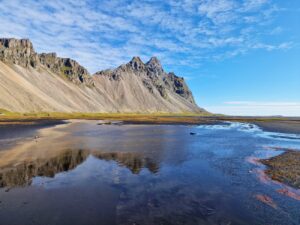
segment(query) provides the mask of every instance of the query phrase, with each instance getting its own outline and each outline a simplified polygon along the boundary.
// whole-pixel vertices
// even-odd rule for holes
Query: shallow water
[[[76,121],[71,124],[42,129],[38,139],[27,139],[19,142],[9,149],[1,148],[0,159],[0,224],[6,225],[15,224],[103,224],[107,225],[120,224],[199,224],[232,225],[236,224],[263,225],[281,225],[300,224],[300,202],[276,192],[278,183],[262,182],[255,171],[260,166],[249,163],[249,157],[269,157],[281,152],[270,150],[271,147],[300,149],[300,136],[294,135],[266,132],[253,125],[236,123],[226,123],[219,125],[185,126],[167,125],[97,125],[97,121]],[[258,200],[257,195],[264,195],[272,199],[276,207],[273,207]],[[0,143],[4,147],[6,139]],[[189,135],[192,131],[197,135]]]

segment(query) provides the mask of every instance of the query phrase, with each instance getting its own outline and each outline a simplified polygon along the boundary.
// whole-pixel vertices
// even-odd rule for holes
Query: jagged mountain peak
[[[173,72],[167,73],[164,71],[160,62],[157,57],[151,57],[149,61],[145,64],[139,57],[133,57],[129,63],[121,65],[115,69],[111,70],[105,70],[95,73],[96,77],[108,77],[110,81],[122,82],[130,78],[128,77],[137,77],[141,80],[143,85],[151,94],[158,93],[162,97],[167,100],[171,95],[179,96],[191,103],[195,105],[195,102],[192,93],[189,89],[183,78],[176,76]],[[133,86],[136,84],[130,84]]]
[[[150,60],[145,64],[149,66],[151,65],[152,66],[158,67],[162,67],[161,63],[159,59],[156,57],[154,56],[150,58]]]
[[[143,71],[146,70],[150,73],[148,74],[161,75],[164,71],[160,62],[158,58],[156,57],[151,57],[149,61],[146,63],[143,62],[140,57],[136,56],[134,56],[128,64],[130,68],[137,72]]]
[[[172,73],[166,73],[157,57],[153,57],[145,64],[140,57],[134,56],[131,61],[116,68],[97,72],[92,77],[86,69],[73,59],[59,57],[54,53],[43,53],[39,54],[35,52],[31,42],[27,39],[0,38],[0,73],[0,87],[7,86],[11,92],[0,88],[0,107],[13,111],[27,112],[28,111],[65,111],[72,112],[76,111],[85,112],[197,112],[204,112],[195,103],[192,94],[184,80]]]
[[[141,57],[136,56],[135,55],[129,63],[130,67],[135,70],[140,70],[145,68],[145,64],[143,62],[140,58]]]
[[[140,57],[139,56],[136,56],[132,57],[132,58],[130,62],[134,62],[144,64]]]
[[[153,72],[157,75],[159,75],[163,73],[164,71],[160,62],[157,57],[151,57],[149,61],[146,64],[147,68],[152,72]]]

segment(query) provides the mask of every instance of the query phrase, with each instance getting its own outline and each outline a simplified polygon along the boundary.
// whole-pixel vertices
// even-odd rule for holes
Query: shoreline
[[[279,121],[273,122],[275,121],[263,122],[255,122],[255,124],[262,128],[265,131],[276,132],[283,133],[287,133],[300,134],[300,120],[287,120],[283,121]]]
[[[277,147],[271,147],[266,149],[274,151],[280,151],[280,153],[272,156],[263,157],[255,156],[250,156],[246,158],[247,162],[255,166],[251,173],[253,172],[261,183],[272,186],[273,189],[279,194],[291,198],[295,200],[300,201],[300,149],[293,149]],[[274,201],[270,198],[271,201],[265,201],[261,198],[257,200],[264,202],[269,205]]]
[[[281,154],[265,159],[260,159],[259,162],[263,164],[267,168],[263,171],[268,177],[274,181],[276,181],[298,190],[300,190],[300,152],[299,150],[291,149],[285,149]]]
[[[192,125],[215,124],[219,124],[228,121],[232,122],[251,123],[257,125],[265,131],[285,133],[289,133],[300,134],[300,117],[244,117],[222,116],[209,116],[199,115],[177,114],[103,114],[99,113],[83,114],[77,113],[71,114],[55,113],[51,114],[41,114],[19,115],[0,115],[0,126],[11,125],[34,125],[38,124],[63,122],[65,120],[75,119],[92,120],[100,120],[121,121],[125,124],[145,124],[149,125],[153,124],[166,125]]]

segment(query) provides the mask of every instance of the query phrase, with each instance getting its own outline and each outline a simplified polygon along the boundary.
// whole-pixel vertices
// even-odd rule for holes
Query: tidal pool
[[[262,171],[262,166],[255,163],[252,158],[266,158],[280,153],[287,148],[300,149],[300,136],[295,134],[285,134],[266,132],[251,124],[229,123],[218,125],[187,126],[181,125],[132,125],[110,124],[98,125],[98,121],[82,121],[78,120],[52,127],[39,128],[32,136],[25,136],[14,141],[8,136],[0,141],[0,224],[7,225],[31,224],[44,225],[60,224],[135,225],[181,224],[234,225],[300,225],[300,201],[289,197],[277,191],[281,184],[264,180],[258,171]],[[293,190],[297,195],[299,190]]]

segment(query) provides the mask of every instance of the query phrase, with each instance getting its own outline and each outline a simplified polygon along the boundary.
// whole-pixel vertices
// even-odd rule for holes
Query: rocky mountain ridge
[[[0,41],[0,60],[4,62],[12,63],[26,68],[30,67],[37,68],[44,66],[46,67],[54,73],[63,75],[73,82],[77,84],[81,84],[82,83],[88,85],[93,86],[93,82],[88,71],[76,61],[69,58],[63,58],[57,57],[56,53],[42,53],[40,54],[36,53],[30,40],[28,39],[19,39],[21,40],[10,38],[2,38]]]
[[[149,92],[153,94],[155,90],[158,91],[162,98],[168,98],[168,91],[176,93],[186,99],[191,103],[195,104],[195,102],[192,94],[185,82],[184,78],[176,76],[173,72],[168,73],[164,72],[160,62],[156,57],[152,57],[145,65],[139,57],[134,57],[129,63],[122,65],[117,68],[113,70],[106,70],[98,72],[93,75],[98,76],[104,76],[108,77],[112,80],[120,80],[122,76],[126,73],[131,72],[137,76],[141,77],[144,85],[149,91]]]
[[[3,78],[8,75],[3,73],[11,68],[19,83],[13,84],[11,89],[6,88],[0,84],[0,92],[2,92],[8,97],[13,97],[13,100],[20,106],[14,107],[4,99],[2,101],[0,96],[0,108],[17,111],[47,111],[51,110],[55,111],[110,112],[204,112],[204,110],[198,107],[195,102],[192,93],[189,89],[183,78],[177,76],[173,73],[168,73],[164,71],[160,62],[156,57],[152,57],[149,61],[145,63],[138,57],[133,57],[131,61],[114,69],[100,71],[92,75],[82,66],[77,62],[69,58],[63,58],[57,57],[56,53],[36,53],[30,40],[24,39],[2,38],[0,41],[0,58]],[[31,98],[37,98],[43,102],[31,102],[27,106],[19,102],[23,99],[18,99],[10,93],[18,85],[24,86],[24,83],[20,83],[20,79],[26,79],[26,87],[23,87],[22,94]],[[56,83],[64,88],[71,89],[69,95],[59,96],[52,90],[48,89]],[[48,84],[41,83],[41,79],[47,80]],[[43,88],[41,96],[36,96]],[[67,90],[59,90],[63,93]],[[20,92],[19,98],[23,98]],[[52,74],[48,77],[46,74]]]

